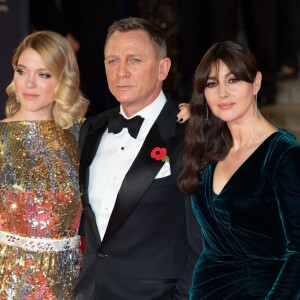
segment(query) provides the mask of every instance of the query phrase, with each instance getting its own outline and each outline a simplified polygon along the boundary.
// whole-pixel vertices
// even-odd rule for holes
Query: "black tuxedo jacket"
[[[193,214],[189,197],[185,197],[176,186],[176,180],[180,167],[182,147],[184,135],[184,126],[176,122],[177,107],[172,101],[168,100],[159,116],[148,134],[140,151],[126,175],[119,191],[113,211],[105,234],[102,241],[99,235],[94,214],[88,199],[89,168],[95,155],[103,133],[107,128],[108,119],[111,113],[119,110],[119,107],[88,119],[82,126],[79,143],[81,153],[80,176],[80,184],[82,191],[84,215],[84,227],[86,238],[84,255],[82,268],[76,288],[76,299],[124,300],[187,299],[194,265],[199,255],[201,246],[200,229]],[[160,179],[154,179],[164,163],[151,158],[151,150],[156,147],[166,147],[170,159],[171,175]]]

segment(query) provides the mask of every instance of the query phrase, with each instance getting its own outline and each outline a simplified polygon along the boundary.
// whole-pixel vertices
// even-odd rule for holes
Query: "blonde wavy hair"
[[[67,40],[60,34],[50,31],[37,31],[25,37],[16,50],[12,60],[12,64],[14,69],[16,68],[20,56],[24,50],[30,48],[36,51],[41,57],[50,73],[57,78],[59,82],[54,92],[53,118],[58,126],[65,129],[72,127],[75,121],[80,123],[83,119],[89,105],[89,101],[85,98],[80,90],[80,82],[79,69],[76,57],[73,50]],[[8,97],[5,109],[6,117],[12,117],[20,108],[20,103],[17,98],[15,88],[14,82],[12,81],[6,90]]]

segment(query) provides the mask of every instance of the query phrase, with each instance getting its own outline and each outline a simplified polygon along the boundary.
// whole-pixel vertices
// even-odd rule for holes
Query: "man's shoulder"
[[[166,133],[166,132],[170,133],[171,132],[176,135],[183,135],[185,131],[185,125],[186,124],[177,122],[177,115],[179,111],[178,105],[177,104],[171,97],[167,96],[166,95],[167,101],[160,114],[158,117],[157,121],[160,128],[162,132]]]

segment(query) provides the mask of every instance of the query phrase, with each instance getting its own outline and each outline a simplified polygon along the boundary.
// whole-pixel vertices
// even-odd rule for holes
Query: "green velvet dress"
[[[204,240],[203,251],[195,267],[192,286],[190,292],[190,299],[194,300],[243,299],[280,299],[289,300],[300,299],[300,147],[294,136],[282,129],[267,138],[239,168],[233,175],[218,196],[212,191],[213,176],[216,164],[210,164],[203,173],[201,179],[202,183],[192,199],[194,212],[201,226]]]

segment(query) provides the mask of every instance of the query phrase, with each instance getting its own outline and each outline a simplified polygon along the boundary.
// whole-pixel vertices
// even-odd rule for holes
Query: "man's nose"
[[[123,77],[127,75],[128,73],[128,68],[127,70],[126,62],[120,62],[118,66],[117,75],[119,77]]]

